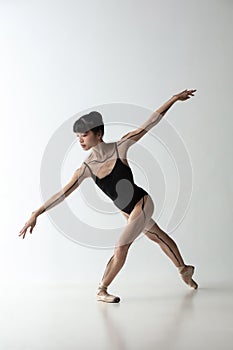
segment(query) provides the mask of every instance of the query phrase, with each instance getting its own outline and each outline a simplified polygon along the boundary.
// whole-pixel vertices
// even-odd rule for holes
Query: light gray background
[[[96,106],[118,102],[140,106],[152,112],[174,94],[186,89],[197,89],[196,96],[187,101],[178,103],[169,110],[165,118],[171,123],[180,135],[190,155],[193,168],[193,189],[190,206],[183,221],[172,234],[180,249],[186,262],[196,265],[196,280],[201,284],[211,280],[220,281],[232,279],[232,194],[233,190],[232,171],[232,8],[232,1],[131,1],[1,1],[0,19],[1,129],[1,219],[0,270],[2,282],[32,281],[90,284],[94,287],[99,282],[107,262],[112,254],[112,250],[100,250],[83,247],[65,238],[52,224],[46,213],[39,217],[32,236],[28,233],[24,240],[17,235],[31,213],[41,205],[40,184],[40,165],[45,147],[56,129],[71,116]],[[142,236],[130,249],[126,264],[112,284],[154,282],[179,284],[174,266],[155,243]],[[88,154],[76,146],[78,163],[63,176],[63,185],[69,180],[73,170],[79,166]],[[138,127],[150,115],[128,115],[129,123]],[[68,202],[78,202],[79,188],[67,198]],[[106,127],[105,142],[113,140]],[[125,220],[119,215],[115,217],[117,223],[123,224]],[[166,221],[165,217],[157,222],[165,229]],[[107,122],[117,122],[109,115],[103,118]],[[128,155],[136,162],[136,153],[132,150]],[[155,191],[151,195],[156,203]],[[145,169],[151,170],[146,162]],[[78,209],[85,212],[85,206]]]

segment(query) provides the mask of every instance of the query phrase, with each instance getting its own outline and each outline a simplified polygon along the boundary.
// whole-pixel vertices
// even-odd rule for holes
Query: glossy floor
[[[0,348],[6,350],[30,350],[53,350],[85,349],[98,350],[155,349],[164,350],[200,349],[224,350],[233,348],[233,285],[221,284],[209,284],[201,287],[197,290],[193,290],[182,284],[178,286],[165,285],[157,286],[147,285],[146,289],[135,287],[125,287],[119,295],[122,301],[118,304],[112,304],[95,301],[95,288],[89,286],[67,285],[38,285],[2,286],[0,294],[0,325],[1,329]],[[113,293],[113,288],[108,290]]]

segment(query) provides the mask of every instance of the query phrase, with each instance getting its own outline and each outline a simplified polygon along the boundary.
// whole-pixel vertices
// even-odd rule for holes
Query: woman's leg
[[[146,226],[143,231],[148,238],[155,242],[159,244],[160,247],[165,253],[172,261],[175,265],[176,267],[180,267],[185,265],[182,257],[177,246],[177,245],[171,237],[161,229],[155,221],[151,218],[149,222]]]
[[[191,287],[195,289],[198,287],[197,283],[191,278],[194,272],[194,266],[190,265],[185,265],[185,264],[177,246],[177,245],[171,237],[161,229],[155,221],[151,218],[143,230],[146,236],[153,241],[159,244],[160,247],[165,253],[172,261],[178,269],[184,281]]]
[[[136,205],[128,217],[127,225],[120,236],[115,248],[113,256],[110,259],[106,267],[104,274],[99,286],[103,288],[98,290],[98,295],[108,295],[106,289],[121,269],[125,263],[129,247],[130,247],[133,242],[139,235],[143,230],[145,226],[149,221],[153,213],[154,209],[154,203],[149,195],[145,195]]]

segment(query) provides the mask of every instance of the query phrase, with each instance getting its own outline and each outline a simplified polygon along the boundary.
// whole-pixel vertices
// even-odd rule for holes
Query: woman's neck
[[[102,141],[98,142],[95,146],[92,146],[92,151],[95,157],[98,158],[102,158],[106,156],[109,152],[109,143],[105,143],[104,141]]]

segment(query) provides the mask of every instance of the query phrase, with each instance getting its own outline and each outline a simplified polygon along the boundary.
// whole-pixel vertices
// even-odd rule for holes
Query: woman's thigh
[[[118,243],[117,241],[117,246],[128,245],[132,243],[140,234],[148,223],[154,211],[154,204],[152,199],[150,195],[148,194],[139,200],[132,211],[129,215],[126,213],[122,212],[123,214],[127,219],[127,224],[125,228],[119,238]]]

